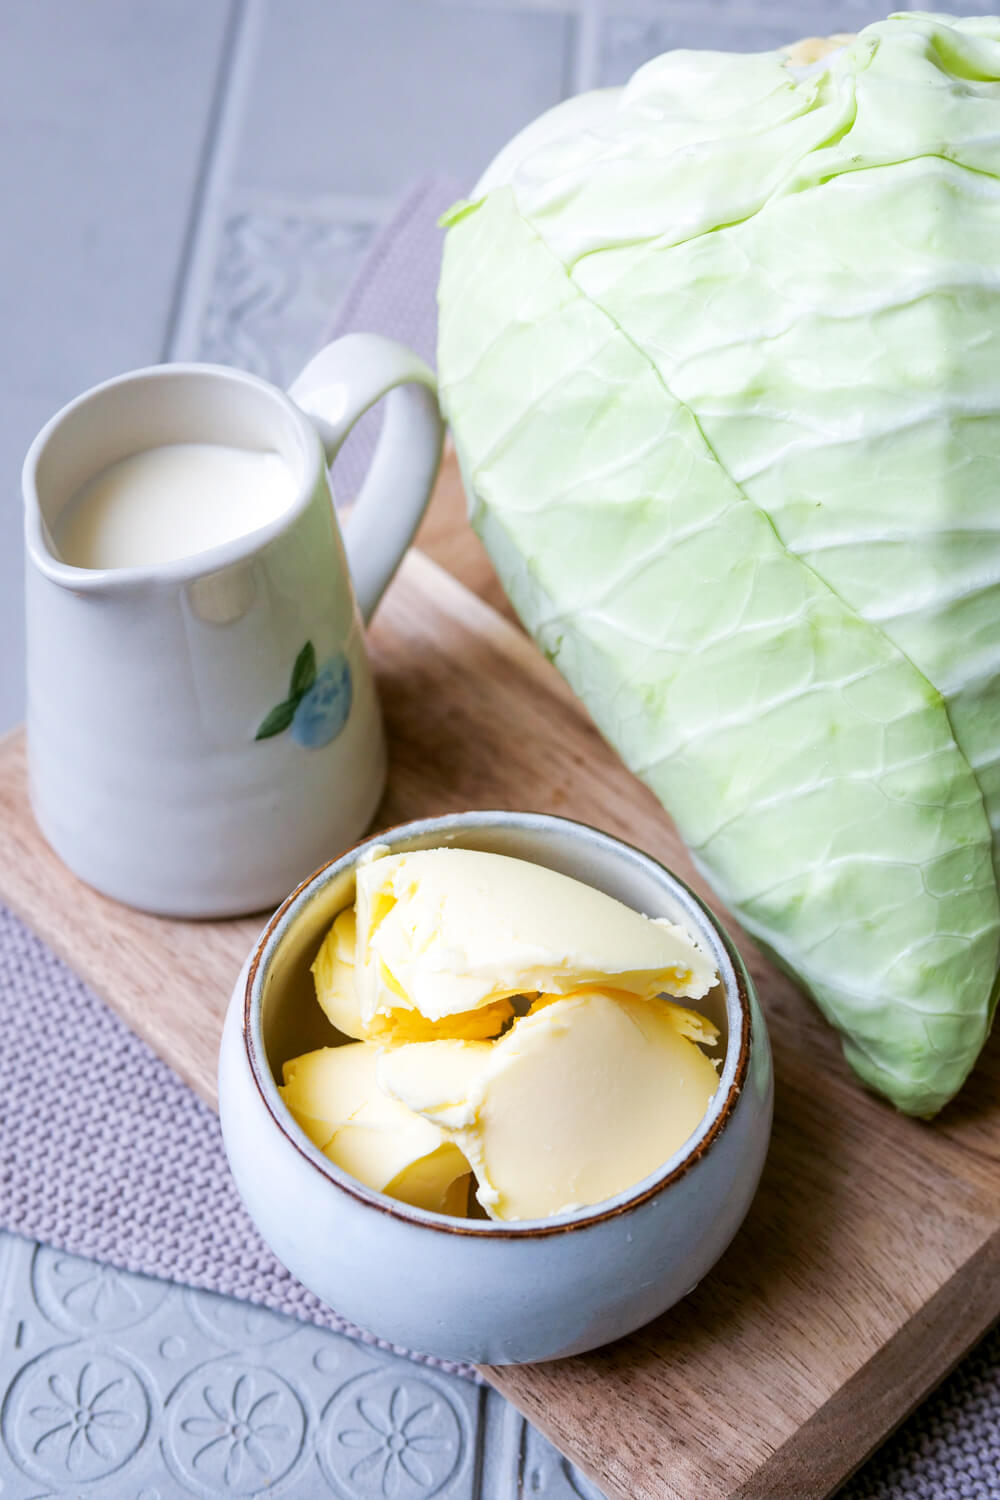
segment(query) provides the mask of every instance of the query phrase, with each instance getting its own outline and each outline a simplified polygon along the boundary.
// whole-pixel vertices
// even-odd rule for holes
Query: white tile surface
[[[389,206],[380,200],[320,199],[293,201],[243,193],[226,199],[215,228],[215,258],[197,328],[192,330],[191,357],[239,366],[283,386],[289,384],[326,339],[335,311],[359,268]]]
[[[572,25],[566,14],[504,6],[446,6],[427,0],[298,0],[292,6],[252,2],[247,23],[255,29],[254,86],[248,105],[241,149],[234,167],[234,185],[300,196],[316,193],[398,194],[421,173],[440,167],[471,183],[495,152],[523,124],[561,97],[567,85]]]
[[[928,6],[890,6],[877,0],[776,0],[671,0],[667,5],[654,0],[606,0],[598,6],[596,57],[587,86],[620,85],[644,62],[671,48],[701,48],[749,52],[777,48],[804,37],[854,31],[885,16],[889,9],[932,9]],[[963,0],[952,8],[960,14],[988,13],[996,8],[992,0]]]

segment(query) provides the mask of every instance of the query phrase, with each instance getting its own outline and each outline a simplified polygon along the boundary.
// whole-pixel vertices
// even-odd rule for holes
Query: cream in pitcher
[[[283,515],[296,496],[295,474],[278,453],[193,441],[157,446],[117,459],[83,485],[52,526],[55,547],[64,562],[80,568],[117,568],[165,562],[191,556],[234,538],[244,536]]]
[[[76,874],[107,894],[145,910],[181,917],[221,917],[262,910],[366,831],[381,798],[386,770],[385,737],[363,631],[427,507],[440,455],[442,430],[432,373],[404,347],[375,335],[350,335],[323,349],[286,393],[254,375],[217,366],[166,364],[113,379],[78,398],[54,417],[32,444],[24,468],[28,669],[28,749],[32,807],[46,839]],[[327,467],[360,413],[384,396],[387,410],[371,470],[342,528],[332,504]]]

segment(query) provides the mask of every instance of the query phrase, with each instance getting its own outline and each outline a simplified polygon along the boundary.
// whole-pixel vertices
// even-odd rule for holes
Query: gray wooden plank
[[[23,713],[23,648],[19,476],[22,454],[38,426],[61,404],[98,379],[162,358],[231,18],[231,0],[147,0],[141,5],[112,0],[32,0],[31,4],[4,5],[0,27],[0,201],[4,206],[4,231],[0,238],[0,473],[0,731]]]

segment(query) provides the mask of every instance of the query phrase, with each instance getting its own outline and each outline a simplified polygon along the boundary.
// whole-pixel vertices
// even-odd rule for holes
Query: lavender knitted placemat
[[[216,1118],[51,952],[5,909],[0,909],[0,1227],[121,1268],[232,1295],[371,1342],[378,1342],[341,1319],[293,1279],[266,1249],[246,1215],[229,1177]],[[993,1333],[842,1492],[841,1500],[1000,1500],[1000,1333]],[[416,186],[375,241],[332,331],[366,328],[395,336],[432,359],[435,329],[434,291],[440,254],[436,218],[458,194],[456,184],[432,178]],[[337,463],[334,481],[341,497],[355,494],[375,441],[376,417],[353,436]],[[444,1366],[472,1376],[467,1367]]]
[[[5,908],[0,911],[0,1227],[76,1254],[92,1257],[124,1270],[168,1278],[199,1288],[231,1295],[404,1353],[347,1323],[297,1282],[264,1245],[244,1210],[229,1173],[216,1116],[84,984]],[[470,1368],[428,1360],[472,1376]]]

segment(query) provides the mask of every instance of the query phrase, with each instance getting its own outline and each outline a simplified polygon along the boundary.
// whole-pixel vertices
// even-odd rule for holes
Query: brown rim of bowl
[[[431,1220],[424,1213],[361,1184],[334,1176],[307,1152],[274,1110],[261,1081],[257,1055],[250,1031],[251,992],[266,947],[291,905],[328,870],[366,845],[382,842],[418,823],[439,821],[434,817],[409,820],[363,838],[317,868],[290,893],[273,914],[256,942],[246,976],[241,1035],[254,1086],[276,1127],[298,1154],[328,1183],[362,1203],[385,1214],[429,1231],[489,1239],[501,1238],[522,1239],[560,1234],[584,1229],[632,1211],[679,1180],[696,1163],[704,1157],[729,1123],[747,1078],[752,1037],[752,1021],[746,969],[727,932],[698,895],[660,861],[628,841],[579,820],[548,813],[524,813],[530,817],[539,817],[581,828],[619,844],[662,869],[695,901],[716,933],[732,964],[742,1021],[739,1053],[735,1071],[722,1106],[708,1131],[666,1177],[658,1177],[633,1196],[605,1210],[550,1224],[535,1222],[520,1228],[498,1222],[452,1221],[440,1215]],[[476,810],[473,815],[511,817],[510,810]],[[442,820],[463,814],[441,814]]]

